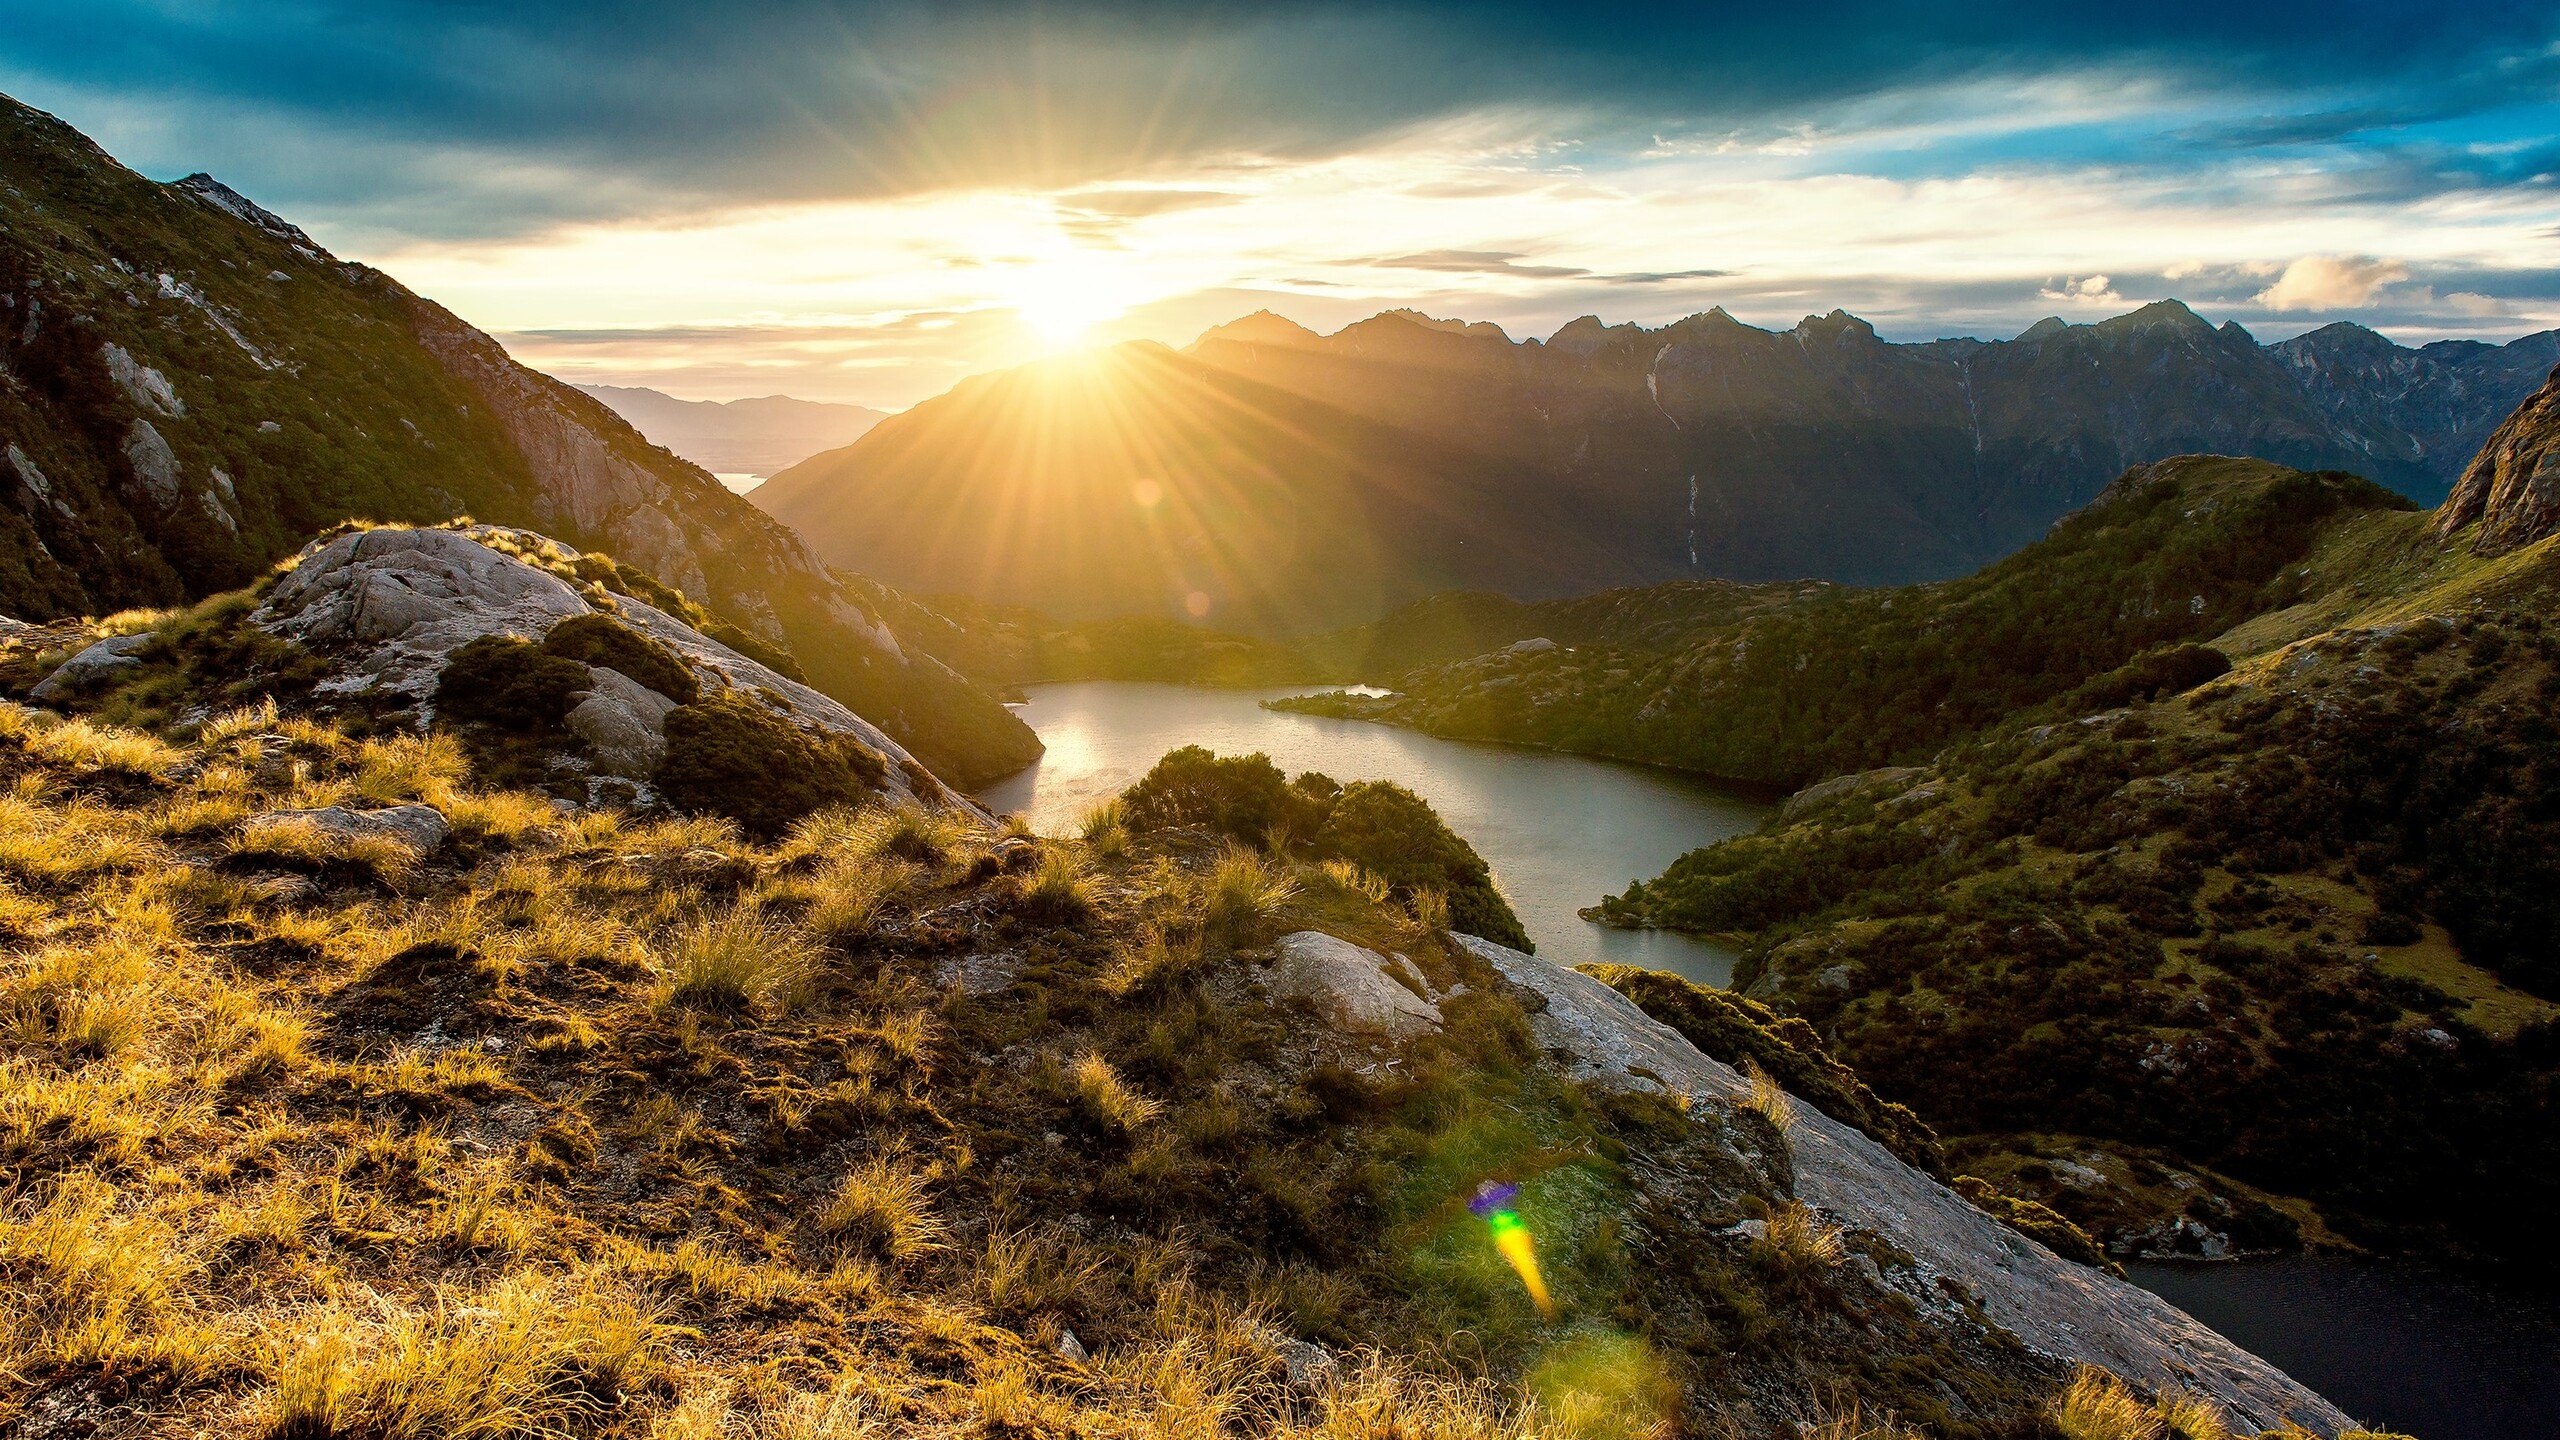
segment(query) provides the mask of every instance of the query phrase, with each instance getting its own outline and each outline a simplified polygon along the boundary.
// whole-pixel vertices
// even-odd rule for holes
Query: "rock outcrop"
[[[2555,368],[2543,387],[2506,418],[2474,458],[2436,516],[2436,532],[2447,539],[2476,524],[2472,545],[2482,555],[2498,555],[2521,548],[2560,531],[2560,368]]]
[[[103,639],[74,654],[28,692],[30,699],[42,703],[49,703],[125,671],[138,669],[141,663],[136,654],[151,641],[148,633]]]
[[[677,655],[706,690],[731,690],[750,696],[806,731],[851,737],[890,758],[883,789],[895,800],[918,799],[912,775],[930,773],[890,736],[834,699],[737,652],[647,603],[564,577],[508,551],[536,555],[567,568],[578,553],[533,532],[486,526],[458,528],[370,528],[311,545],[251,617],[260,627],[331,657],[337,672],[319,686],[324,693],[367,696],[426,711],[453,652],[486,635],[538,640],[562,620],[602,612]],[[676,702],[617,671],[589,665],[592,683],[565,721],[591,748],[593,768],[608,774],[644,779],[665,755],[664,721]]]
[[[338,806],[296,810],[279,810],[252,817],[243,828],[250,833],[277,828],[309,828],[339,842],[376,839],[391,841],[422,855],[440,847],[451,832],[449,824],[442,812],[423,804],[407,804],[369,811],[357,811]]]
[[[1264,981],[1275,995],[1307,1000],[1343,1029],[1403,1040],[1440,1028],[1443,1020],[1437,1005],[1397,978],[1394,962],[1376,952],[1323,932],[1302,930],[1282,937],[1277,944],[1277,959]]]
[[[2273,1429],[2286,1419],[2332,1437],[2352,1427],[2346,1415],[2318,1395],[2157,1296],[2051,1253],[1898,1159],[1865,1135],[1809,1106],[1800,1106],[1788,1133],[1797,1197],[1839,1224],[1876,1233],[1913,1257],[1917,1272],[1888,1271],[1887,1280],[1927,1309],[1943,1281],[1961,1285],[1991,1319],[2037,1350],[2068,1360],[2097,1364],[2150,1386],[2185,1385],[2215,1398],[2251,1429]],[[1530,996],[1532,1035],[1577,1078],[1603,1086],[1678,1094],[1698,1103],[1734,1106],[1748,1098],[1750,1083],[1595,978],[1472,936],[1454,938]]]

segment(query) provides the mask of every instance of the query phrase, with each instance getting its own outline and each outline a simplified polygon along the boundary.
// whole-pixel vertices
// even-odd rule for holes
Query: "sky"
[[[519,0],[0,0],[0,90],[67,119],[139,171],[166,180],[202,169],[473,321],[552,374],[712,399],[777,393],[902,408],[973,373],[1113,339],[1186,343],[1207,327],[1265,308],[1322,330],[1398,305],[1542,336],[1580,314],[1656,325],[1715,306],[1766,327],[1845,307],[1892,339],[2011,335],[2047,314],[2087,322],[2170,296],[2270,340],[2345,318],[2408,342],[2510,338],[2560,324],[2560,9],[2544,4],[2185,3],[1467,5],[1133,0],[1085,5]]]

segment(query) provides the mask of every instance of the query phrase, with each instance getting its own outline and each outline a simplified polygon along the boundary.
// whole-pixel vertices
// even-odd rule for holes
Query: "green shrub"
[[[1450,830],[1420,797],[1390,781],[1361,781],[1341,790],[1314,842],[1319,856],[1348,860],[1388,882],[1394,895],[1407,899],[1419,891],[1436,890],[1446,895],[1449,927],[1525,951],[1532,946],[1515,913],[1493,884],[1488,866],[1464,839]]]
[[[511,732],[556,730],[572,705],[571,695],[591,689],[592,680],[584,664],[554,655],[527,641],[510,635],[489,635],[471,641],[453,652],[439,680],[435,703],[441,715],[456,721],[487,724]]]
[[[885,758],[849,736],[812,737],[753,699],[734,691],[724,691],[670,711],[664,721],[668,752],[654,779],[662,795],[679,808],[727,816],[761,839],[775,838],[804,816],[831,805],[858,803],[879,788],[887,776]]]
[[[1225,758],[1195,744],[1167,753],[1141,780],[1124,794],[1127,824],[1137,832],[1189,827],[1207,827],[1241,840],[1260,843],[1282,816],[1289,788],[1281,771],[1262,753]]]
[[[541,649],[549,655],[617,671],[641,685],[684,705],[699,698],[700,685],[690,668],[673,651],[605,614],[571,616],[555,625],[545,637]]]

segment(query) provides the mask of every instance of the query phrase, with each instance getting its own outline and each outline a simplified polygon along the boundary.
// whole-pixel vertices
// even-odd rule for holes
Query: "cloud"
[[[1731,277],[1735,272],[1722,269],[1690,269],[1674,271],[1639,272],[1597,275],[1595,279],[1615,285],[1659,285],[1699,280]]]
[[[2124,297],[2115,291],[2111,277],[2103,273],[2079,278],[2067,278],[2039,289],[2038,298],[2049,301],[2086,304],[2097,303],[2115,304],[2124,303]]]
[[[2443,302],[2457,314],[2469,318],[2485,319],[2506,318],[2516,313],[2509,302],[2492,296],[2469,292],[2451,292],[2442,297]]]
[[[2275,283],[2253,296],[2255,303],[2277,312],[2329,311],[2370,307],[2386,288],[2410,279],[2410,268],[2397,261],[2348,256],[2305,256],[2290,263]]]
[[[1590,271],[1583,267],[1543,265],[1520,265],[1521,252],[1485,251],[1443,249],[1399,256],[1370,258],[1349,263],[1378,268],[1453,273],[1498,275],[1545,279],[1572,278],[1590,275]]]

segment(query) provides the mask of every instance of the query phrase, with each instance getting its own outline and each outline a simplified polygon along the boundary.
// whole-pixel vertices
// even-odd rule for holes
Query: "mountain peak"
[[[303,230],[247,198],[206,172],[198,172],[171,183],[171,188],[191,196],[301,250],[319,254],[320,248]]]
[[[2071,328],[2069,323],[2057,316],[2049,316],[2040,320],[2014,338],[2017,343],[2040,343]]]
[[[2473,549],[2483,555],[2504,554],[2560,532],[2560,367],[2555,367],[2543,387],[2513,412],[2476,455],[2437,514],[2434,531],[2447,539],[2477,522]]]
[[[2100,322],[2095,328],[2102,330],[2139,331],[2163,327],[2209,335],[2214,328],[2181,300],[2170,298],[2148,303],[2127,314]]]
[[[1263,309],[1204,332],[1195,342],[1195,346],[1217,341],[1244,344],[1307,346],[1319,343],[1321,338],[1316,332],[1287,318]]]

